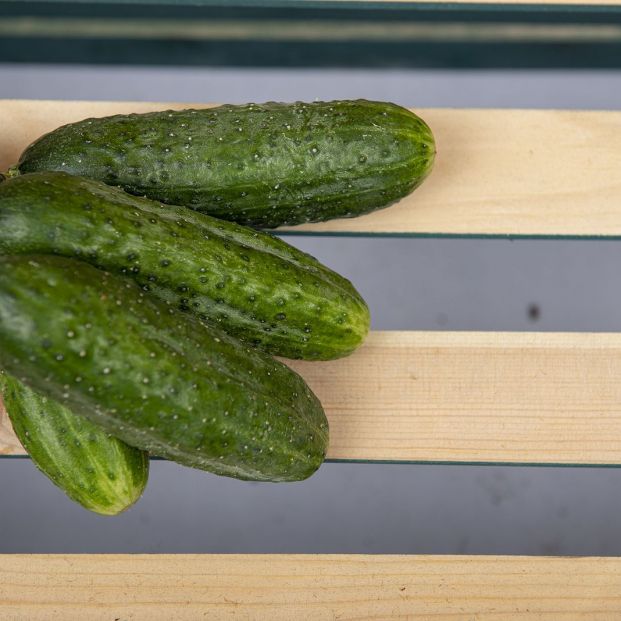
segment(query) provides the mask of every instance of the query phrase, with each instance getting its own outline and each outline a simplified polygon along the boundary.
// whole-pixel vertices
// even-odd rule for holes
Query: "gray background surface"
[[[140,503],[119,518],[97,517],[72,504],[24,459],[1,459],[0,464],[0,552],[324,552],[567,554],[621,555],[621,469],[351,464],[326,464],[308,482],[280,485],[247,483],[221,478],[159,461],[153,462],[150,484]],[[316,238],[290,237],[290,241],[350,278],[370,303],[374,329],[621,331],[621,294],[619,290],[620,242]],[[621,109],[621,72],[485,72],[228,70],[46,67],[0,65],[0,98],[45,98],[231,102],[364,97],[391,100],[412,107],[513,107]]]

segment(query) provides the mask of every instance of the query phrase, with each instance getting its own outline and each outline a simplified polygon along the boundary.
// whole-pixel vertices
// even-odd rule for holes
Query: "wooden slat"
[[[255,621],[419,619],[423,621],[611,621],[621,618],[621,558],[470,557],[464,556],[262,555],[34,555],[0,555],[0,617],[14,621],[121,620],[251,620]]]
[[[438,154],[435,169],[423,186],[394,206],[363,217],[295,227],[296,231],[324,233],[376,234],[380,233],[456,235],[596,236],[621,236],[621,113],[535,110],[471,110],[429,109],[417,111],[428,121],[437,138]],[[40,135],[62,124],[86,117],[133,111],[140,112],[165,108],[183,108],[190,104],[172,104],[99,102],[14,101],[0,101],[0,114],[4,124],[0,137],[0,170],[14,163],[23,149]]]
[[[621,334],[495,333],[455,332],[373,332],[365,345],[351,357],[334,362],[290,362],[320,398],[328,415],[331,431],[328,458],[342,460],[363,460],[569,464],[621,464]],[[19,454],[23,451],[10,432],[5,418],[4,430],[0,432],[0,454]]]

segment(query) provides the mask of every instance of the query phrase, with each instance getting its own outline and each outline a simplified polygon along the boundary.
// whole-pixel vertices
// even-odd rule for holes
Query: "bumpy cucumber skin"
[[[104,515],[117,515],[131,506],[139,499],[147,484],[149,468],[148,454],[130,446],[115,438],[83,417],[74,414],[59,403],[39,395],[11,376],[0,373],[0,391],[14,431],[38,469],[73,500],[89,510]]]
[[[387,206],[413,191],[431,171],[435,154],[434,137],[426,123],[407,109],[389,103],[358,100],[288,104],[275,103],[222,106],[218,108],[122,115],[86,120],[61,127],[37,140],[22,155],[17,168],[23,173],[51,170],[63,171],[120,186],[130,193],[172,204],[187,206],[220,218],[260,228],[267,228],[360,215]]]
[[[0,256],[0,366],[35,391],[57,401],[78,415],[83,415],[128,444],[182,464],[241,479],[271,481],[293,481],[308,478],[324,460],[328,439],[327,421],[320,403],[298,375],[263,352],[253,349],[146,294],[134,282],[104,272],[84,263],[59,256]]]
[[[110,271],[128,275],[151,293],[272,354],[290,358],[331,359],[348,355],[361,344],[369,330],[370,319],[367,305],[349,281],[324,266],[312,257],[267,234],[175,206],[166,206],[128,194],[99,182],[56,172],[29,174],[13,178],[0,185],[0,254],[54,254],[77,258]]]

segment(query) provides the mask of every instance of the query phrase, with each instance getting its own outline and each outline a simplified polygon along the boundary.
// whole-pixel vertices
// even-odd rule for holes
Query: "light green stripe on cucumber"
[[[72,413],[68,408],[50,398],[38,394],[13,377],[0,372],[0,389],[5,407],[16,435],[37,467],[42,472],[70,498],[89,510],[104,515],[115,515],[127,509],[139,499],[147,483],[149,468],[149,462],[147,453],[129,446],[83,417]]]

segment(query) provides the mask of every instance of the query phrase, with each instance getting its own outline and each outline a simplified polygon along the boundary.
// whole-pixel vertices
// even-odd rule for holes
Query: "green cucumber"
[[[104,515],[115,515],[125,510],[139,499],[147,483],[149,467],[149,461],[147,453],[134,448],[111,436],[100,428],[81,416],[76,415],[56,401],[39,395],[11,376],[0,373],[0,390],[3,396],[4,405],[12,424],[13,430],[37,467],[73,500],[89,510]]]
[[[187,206],[220,218],[262,228],[357,216],[388,205],[413,191],[430,172],[435,154],[434,136],[425,122],[407,109],[388,103],[360,100],[287,104],[275,103],[221,106],[217,108],[122,115],[86,120],[64,126],[42,137],[26,149],[17,165],[21,173],[55,170],[92,178],[165,203]]]
[[[311,475],[324,460],[328,438],[327,421],[320,403],[299,375],[268,355],[250,347],[151,296],[132,281],[62,256],[0,256],[0,366],[37,392],[59,402],[78,415],[82,415],[130,445],[180,463],[220,474],[249,480],[282,481],[301,480]]]
[[[197,213],[182,207],[168,206],[133,196],[99,182],[56,172],[19,175],[0,184],[0,254],[54,254],[77,258],[113,272],[128,275],[154,295],[273,354],[291,358],[330,359],[347,355],[360,345],[369,330],[369,311],[364,301],[349,281],[322,265],[318,261],[273,236]]]

